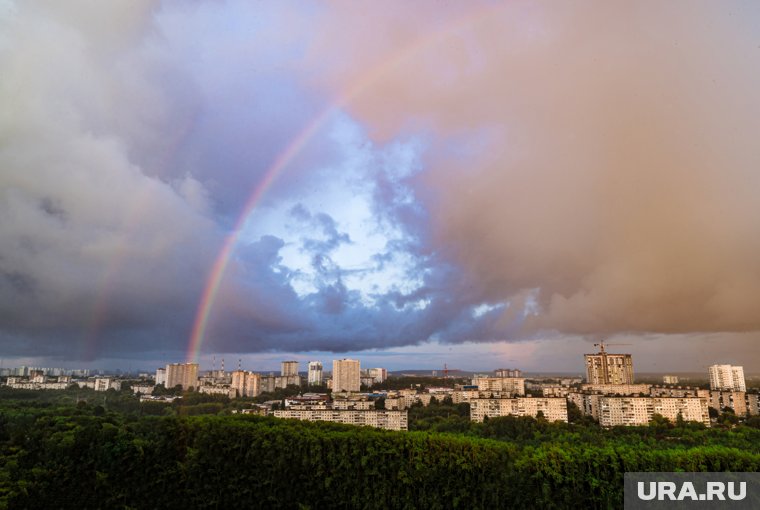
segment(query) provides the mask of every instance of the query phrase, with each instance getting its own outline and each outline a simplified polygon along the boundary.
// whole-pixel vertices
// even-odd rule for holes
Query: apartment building
[[[708,370],[709,374],[711,390],[717,390],[746,391],[746,385],[743,367],[725,364],[721,365],[711,365]]]
[[[478,391],[487,391],[504,393],[508,393],[517,396],[521,396],[525,395],[525,378],[485,377],[477,377],[472,379],[472,385],[477,387]]]
[[[276,410],[272,413],[275,417],[313,421],[326,421],[361,426],[368,426],[390,430],[408,430],[408,418],[407,411],[389,410],[345,410],[321,408],[313,408],[293,406],[284,410]]]
[[[344,359],[340,360],[333,360],[332,387],[332,392],[360,392],[360,387],[361,369],[359,360]]]
[[[540,411],[548,421],[568,421],[567,412],[567,401],[563,398],[541,397],[527,397],[523,398],[482,398],[470,400],[470,417],[472,421],[482,422],[485,417],[491,418],[505,416],[526,416],[537,417]]]

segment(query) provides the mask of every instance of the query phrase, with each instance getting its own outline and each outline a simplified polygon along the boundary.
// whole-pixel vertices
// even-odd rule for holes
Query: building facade
[[[500,378],[518,378],[522,377],[522,371],[519,369],[501,368],[494,371],[495,377]]]
[[[293,406],[287,409],[273,411],[274,417],[314,421],[326,421],[361,426],[368,426],[390,430],[408,430],[408,418],[407,411],[375,410],[343,410],[322,408],[318,405],[313,408]]]
[[[166,373],[166,380],[165,387],[170,389],[178,385],[182,387],[183,390],[187,390],[192,387],[194,388],[197,386],[199,365],[196,363],[177,363],[173,364],[168,364],[165,369]]]
[[[374,383],[379,384],[384,382],[387,378],[387,370],[384,368],[371,368],[367,370],[367,376],[373,379]]]
[[[472,379],[472,385],[477,387],[479,391],[488,391],[511,394],[515,396],[521,396],[525,395],[525,379],[523,378],[485,377],[477,377]]]
[[[470,400],[470,417],[472,421],[481,422],[487,417],[491,418],[505,416],[524,416],[537,417],[540,411],[548,421],[568,421],[566,399],[562,398],[529,397],[525,398],[483,398]]]
[[[281,376],[287,377],[290,376],[298,376],[299,365],[299,361],[282,361],[281,364]]]
[[[575,403],[583,414],[593,417],[602,427],[647,425],[651,421],[654,414],[658,414],[673,422],[678,419],[679,413],[683,420],[700,422],[709,427],[708,399],[703,397],[665,397],[609,395],[573,392],[568,396],[568,400]]]
[[[104,378],[96,378],[94,388],[95,391],[106,391],[110,389],[113,389],[117,391],[121,391],[121,381],[108,377]]]
[[[323,364],[319,361],[310,361],[308,364],[308,376],[307,380],[309,385],[314,385],[319,386],[323,384]]]
[[[166,369],[164,368],[158,368],[156,371],[155,380],[155,384],[158,385],[166,385]]]
[[[721,390],[746,391],[746,386],[743,367],[739,366],[726,365],[713,365],[708,368],[711,390]]]
[[[238,397],[253,397],[258,396],[261,392],[260,375],[249,371],[239,370],[232,372],[231,379],[231,387],[235,390]]]
[[[585,354],[586,378],[588,384],[633,384],[634,380],[632,358],[631,354],[613,354],[602,351],[596,354]]]
[[[333,360],[332,389],[333,392],[360,392],[360,387],[361,369],[359,360],[344,359],[340,360]]]

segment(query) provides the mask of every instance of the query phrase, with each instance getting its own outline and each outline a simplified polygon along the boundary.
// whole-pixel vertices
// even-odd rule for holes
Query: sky
[[[299,2],[111,0],[0,0],[0,364],[146,369],[187,358],[209,369],[214,357],[255,370],[278,370],[280,359],[321,360],[350,357],[393,370],[454,368],[483,371],[511,365],[530,371],[583,371],[582,355],[602,339],[631,354],[638,372],[701,371],[713,363],[742,364],[748,372],[760,372],[760,11],[757,2],[655,2],[355,1]]]

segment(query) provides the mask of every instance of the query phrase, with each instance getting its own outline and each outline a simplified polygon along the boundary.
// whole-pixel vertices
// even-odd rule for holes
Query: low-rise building
[[[327,409],[314,409],[293,407],[283,410],[276,410],[271,413],[276,417],[312,421],[325,421],[362,426],[368,426],[390,430],[408,430],[408,418],[407,411],[383,410],[349,410]]]
[[[121,381],[119,380],[108,377],[103,378],[96,378],[94,382],[94,391],[107,391],[111,389],[118,391],[122,390],[121,389]]]
[[[136,394],[147,395],[151,395],[155,386],[146,384],[144,385],[133,385],[132,388],[133,393]]]
[[[581,384],[581,391],[599,393],[607,395],[637,395],[641,394],[645,395],[649,395],[650,391],[650,385],[646,384]]]
[[[210,395],[219,395],[226,396],[231,399],[236,398],[237,394],[236,389],[229,386],[223,386],[219,385],[217,386],[199,386],[197,390],[198,393]]]

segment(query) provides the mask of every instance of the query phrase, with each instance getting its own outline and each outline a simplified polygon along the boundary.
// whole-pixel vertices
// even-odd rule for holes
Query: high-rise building
[[[299,362],[297,361],[282,361],[281,364],[281,376],[297,376],[298,372]]]
[[[743,367],[725,364],[723,365],[713,365],[709,367],[710,386],[712,390],[725,390],[746,391],[746,387]]]
[[[664,375],[663,378],[663,383],[667,385],[673,385],[678,384],[679,380],[679,377],[674,375]]]
[[[231,383],[231,387],[237,391],[237,395],[241,397],[253,397],[258,396],[261,392],[260,375],[252,372],[241,370],[232,371]]]
[[[500,378],[518,378],[522,377],[522,371],[519,369],[501,368],[495,370],[495,377]]]
[[[332,387],[332,392],[360,392],[360,382],[361,372],[359,360],[343,359],[341,360],[333,360]]]
[[[387,378],[387,370],[384,368],[371,368],[367,370],[367,376],[373,379],[373,382],[379,384],[384,382]]]
[[[165,385],[166,383],[166,372],[165,368],[158,368],[156,371],[155,380],[155,384],[158,385]]]
[[[587,383],[592,384],[633,384],[633,375],[632,356],[629,354],[613,354],[605,352],[603,345],[598,354],[584,354],[586,367],[587,379]]]
[[[165,386],[168,388],[173,388],[178,385],[181,385],[182,389],[186,390],[197,385],[199,365],[196,363],[176,363],[166,365],[166,381]]]
[[[322,385],[323,381],[323,367],[321,361],[310,361],[308,364],[308,385]]]
[[[477,386],[479,391],[490,391],[510,393],[516,396],[520,396],[525,395],[525,379],[523,378],[485,377],[476,377],[472,379],[472,385]]]

